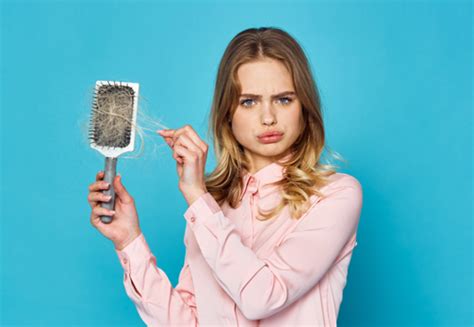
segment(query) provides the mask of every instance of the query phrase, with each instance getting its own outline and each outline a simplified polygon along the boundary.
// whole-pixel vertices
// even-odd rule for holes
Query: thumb
[[[132,199],[131,197],[122,183],[120,174],[114,177],[114,189],[116,194],[120,199],[120,200],[125,203],[129,203],[133,200]]]

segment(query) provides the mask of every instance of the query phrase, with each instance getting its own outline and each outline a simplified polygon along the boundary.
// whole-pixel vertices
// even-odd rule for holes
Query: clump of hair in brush
[[[122,148],[127,146],[130,142],[132,126],[132,120],[134,101],[134,91],[131,87],[122,85],[101,85],[98,89],[95,95],[92,111],[93,111],[91,138],[97,145],[107,147],[117,147]]]
[[[90,90],[84,99],[94,98],[92,106],[92,115],[85,117],[79,123],[83,135],[90,142],[92,139],[97,145],[111,147],[126,147],[130,142],[132,126],[135,127],[136,137],[135,142],[140,144],[138,153],[136,149],[130,154],[122,154],[120,158],[136,158],[140,156],[144,150],[145,140],[146,139],[153,144],[153,153],[156,153],[156,148],[167,147],[165,142],[156,143],[161,139],[157,137],[156,130],[161,129],[170,129],[161,123],[162,119],[156,119],[146,114],[148,100],[141,95],[135,97],[134,91],[130,86],[115,84],[116,85],[102,85],[98,90],[94,89]],[[133,101],[137,101],[137,118],[136,123],[133,122],[132,111],[133,113]]]

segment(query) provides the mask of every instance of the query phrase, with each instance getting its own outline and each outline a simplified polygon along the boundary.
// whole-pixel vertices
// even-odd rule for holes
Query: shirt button
[[[195,221],[195,217],[191,217],[190,219],[192,223],[193,222]]]
[[[123,263],[126,264],[127,264],[128,261],[127,258],[123,258]]]

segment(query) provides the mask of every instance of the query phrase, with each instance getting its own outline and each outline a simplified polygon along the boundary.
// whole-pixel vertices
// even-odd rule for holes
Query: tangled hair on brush
[[[93,107],[94,114],[93,119],[94,126],[93,133],[95,143],[102,146],[115,147],[126,147],[130,142],[131,132],[133,123],[132,119],[134,100],[134,92],[132,88],[128,86],[116,85],[101,85],[98,89]]]
[[[137,145],[132,153],[119,155],[121,159],[134,159],[139,157],[143,154],[145,146],[145,139],[149,137],[155,146],[153,153],[157,148],[168,145],[164,144],[156,146],[156,139],[155,131],[158,129],[169,129],[162,122],[162,118],[155,118],[145,112],[147,112],[148,99],[141,95],[138,95],[137,104],[138,106],[136,123],[134,123],[128,112],[131,106],[132,96],[125,90],[118,89],[108,94],[102,94],[98,99],[97,107],[94,108],[95,114],[94,126],[98,133],[96,143],[100,145],[106,144],[119,146],[120,141],[123,140],[128,126],[134,126],[137,135],[136,139],[136,143],[140,143],[137,152]],[[91,119],[94,113],[91,113],[89,117],[81,119],[79,123],[83,139],[89,139],[89,132],[91,129]],[[93,98],[94,89],[92,87],[85,98],[89,99]],[[153,135],[151,137],[147,134]]]
[[[242,148],[233,135],[231,127],[231,120],[237,107],[241,88],[237,76],[237,70],[242,64],[268,57],[282,62],[292,75],[296,93],[302,105],[305,126],[299,137],[292,146],[293,156],[284,165],[285,171],[283,179],[273,184],[281,187],[282,201],[274,208],[268,212],[260,212],[261,220],[266,220],[276,216],[288,204],[292,219],[299,219],[310,206],[310,196],[314,194],[323,197],[319,189],[328,184],[328,177],[336,172],[336,166],[321,163],[321,156],[325,147],[333,157],[344,160],[325,146],[325,133],[318,89],[313,79],[309,63],[302,49],[296,40],[286,32],[278,28],[268,27],[247,29],[237,34],[228,45],[219,64],[211,110],[208,133],[212,135],[217,162],[217,167],[210,173],[206,175],[206,188],[221,206],[225,200],[233,208],[237,208],[243,187],[242,173],[249,166]]]

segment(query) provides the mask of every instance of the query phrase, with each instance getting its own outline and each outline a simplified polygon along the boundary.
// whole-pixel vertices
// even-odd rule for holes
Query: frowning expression
[[[239,98],[238,105],[232,117],[232,129],[234,136],[243,147],[245,154],[252,164],[252,170],[255,171],[285,155],[302,131],[303,123],[302,106],[296,94],[292,77],[284,64],[277,60],[269,58],[246,63],[238,67],[237,74],[242,91]],[[269,133],[267,138],[265,133]]]

